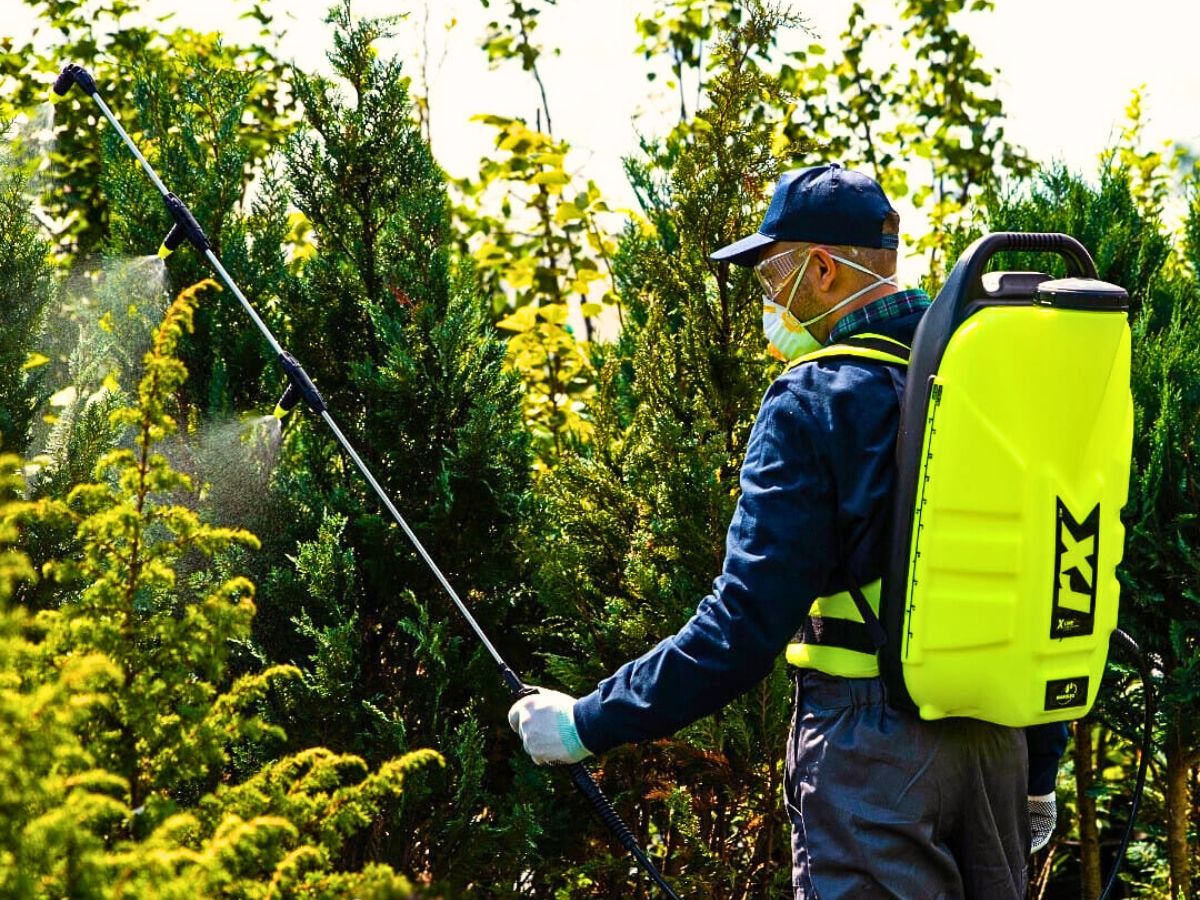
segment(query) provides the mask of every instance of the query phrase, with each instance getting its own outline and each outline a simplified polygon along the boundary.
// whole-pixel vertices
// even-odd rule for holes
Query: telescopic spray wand
[[[169,191],[100,95],[95,80],[86,69],[76,64],[68,64],[54,82],[53,91],[62,97],[76,84],[94,100],[102,113],[119,135],[161,195],[174,223],[158,252],[163,259],[187,240],[205,258],[237,299],[276,355],[289,383],[275,411],[281,416],[301,400],[324,421],[344,451],[353,461],[386,509],[404,533],[498,667],[505,685],[516,698],[536,693],[536,689],[527,685],[505,661],[331,415],[322,396],[300,363],[283,348],[219,260],[199,223],[183,201]],[[566,766],[572,781],[602,821],[668,898],[680,899],[651,861],[582,763]]]

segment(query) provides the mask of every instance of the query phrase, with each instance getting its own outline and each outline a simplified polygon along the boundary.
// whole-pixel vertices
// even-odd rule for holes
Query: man
[[[795,673],[795,707],[787,750],[785,802],[793,825],[793,886],[796,897],[963,897],[1018,898],[1024,895],[1029,836],[1026,746],[1022,731],[965,719],[930,722],[886,706],[874,656],[863,644],[842,598],[853,580],[876,608],[891,499],[903,369],[860,358],[808,360],[785,370],[765,392],[741,471],[741,497],[729,528],[723,572],[683,629],[600,683],[596,690],[578,700],[547,690],[514,703],[509,718],[536,763],[573,762],[625,742],[660,738],[720,708],[764,677],[784,648]],[[864,175],[829,164],[790,172],[781,177],[759,231],[712,254],[716,262],[753,267],[765,293],[763,326],[774,353],[789,360],[865,332],[909,345],[929,299],[922,291],[894,289],[899,219],[878,184]]]

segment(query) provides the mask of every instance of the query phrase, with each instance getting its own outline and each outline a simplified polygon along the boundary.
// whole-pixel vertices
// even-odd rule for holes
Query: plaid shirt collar
[[[909,289],[892,293],[876,300],[843,316],[836,324],[829,335],[826,345],[836,343],[856,333],[884,322],[924,310],[930,305],[931,301],[927,293],[920,289]]]

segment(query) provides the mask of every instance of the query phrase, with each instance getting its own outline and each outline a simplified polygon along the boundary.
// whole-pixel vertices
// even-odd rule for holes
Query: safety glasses
[[[793,248],[771,256],[755,265],[753,269],[756,278],[763,289],[769,296],[773,296],[778,287],[794,272],[799,268],[798,260],[801,253],[799,249]]]

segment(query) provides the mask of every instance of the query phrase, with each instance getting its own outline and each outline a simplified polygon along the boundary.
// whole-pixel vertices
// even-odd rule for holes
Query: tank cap
[[[1117,285],[1094,279],[1078,278],[1062,278],[1043,282],[1036,287],[1034,294],[1035,303],[1061,308],[1103,311],[1127,311],[1129,304],[1128,294],[1125,289]]]

